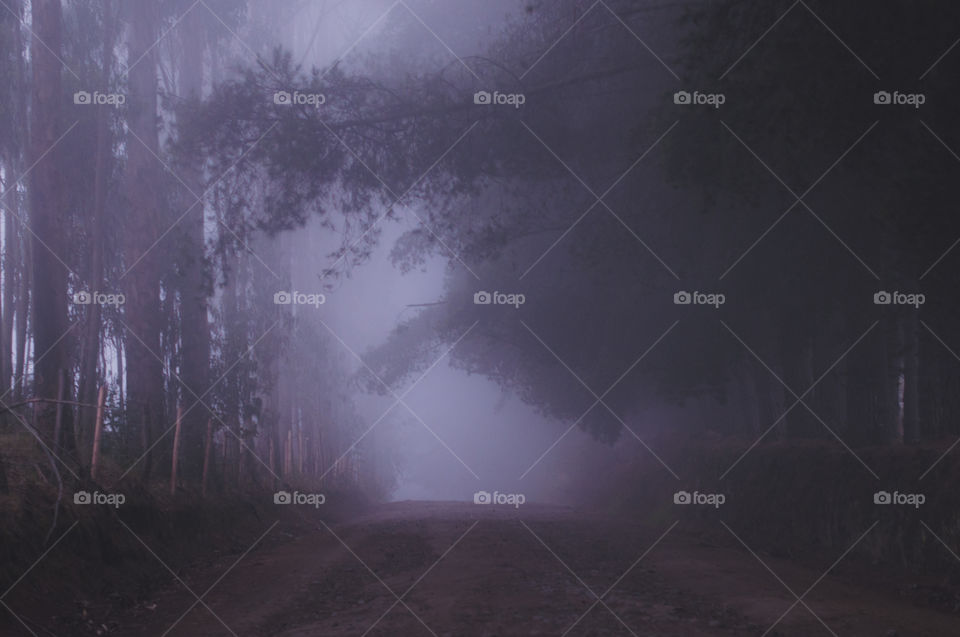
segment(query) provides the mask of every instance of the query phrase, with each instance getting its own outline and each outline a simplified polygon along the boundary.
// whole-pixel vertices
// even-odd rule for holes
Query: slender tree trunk
[[[230,431],[224,431],[224,471],[225,483],[227,475],[239,480],[240,452],[239,435],[240,410],[239,406],[240,394],[240,380],[238,371],[234,369],[229,372],[223,382],[224,392],[223,400],[224,418]],[[237,352],[242,339],[238,307],[238,280],[241,275],[238,258],[227,252],[224,256],[224,271],[228,273],[221,300],[221,318],[225,352]],[[218,209],[217,214],[221,214]]]
[[[102,385],[99,390],[97,402],[96,418],[94,423],[93,442],[90,465],[90,475],[91,479],[96,480],[99,465],[102,431],[104,421],[104,417],[106,390],[106,386]]]
[[[19,401],[25,397],[25,369],[27,353],[28,318],[30,314],[32,305],[31,299],[32,269],[28,267],[23,267],[20,272],[19,283],[16,306],[16,357],[14,369],[14,399]],[[20,233],[21,262],[25,264],[32,261],[31,242],[23,238],[24,234]]]
[[[287,428],[285,439],[284,473],[284,477],[289,479],[293,472],[293,451],[292,430]]]
[[[12,363],[13,309],[14,299],[13,290],[16,284],[15,277],[15,272],[20,266],[15,260],[15,247],[19,240],[14,235],[13,215],[18,213],[14,210],[10,211],[3,210],[4,224],[3,266],[2,291],[0,323],[0,396],[6,399],[4,395],[10,387],[12,372]],[[5,162],[3,168],[7,177],[3,184],[3,190],[7,189],[11,183],[10,176],[15,167],[12,158]],[[14,191],[12,199],[13,204],[8,203],[7,207],[14,208],[19,194]]]
[[[837,365],[834,372],[835,378],[831,383],[833,398],[832,402],[833,408],[831,411],[831,423],[837,423],[838,432],[845,436],[849,424],[846,420],[847,412],[847,407],[849,375],[848,361],[845,359]],[[823,382],[829,381],[825,378]]]
[[[206,497],[208,490],[208,484],[210,469],[213,457],[212,451],[213,443],[213,419],[208,417],[205,435],[204,452],[203,465],[201,483],[201,496]]]
[[[29,176],[29,186],[33,242],[32,259],[34,288],[33,301],[33,323],[35,390],[36,396],[51,399],[57,395],[59,373],[68,367],[69,340],[63,337],[68,329],[67,306],[67,272],[60,260],[66,256],[64,231],[69,225],[68,213],[63,204],[61,147],[57,141],[63,133],[60,121],[60,112],[64,97],[61,85],[61,0],[33,0],[32,5],[34,39],[31,48],[33,74],[30,142],[31,165],[35,164]],[[54,403],[41,403],[38,409],[38,429],[43,437],[50,439],[55,425],[56,409]]]
[[[800,397],[813,383],[813,337],[803,326],[797,331],[785,329],[781,336],[781,359],[783,364],[784,382]],[[795,438],[813,437],[817,435],[812,416],[803,404],[797,404],[786,417],[786,430],[788,437]],[[789,392],[786,397],[787,403],[791,406],[797,399]],[[809,394],[803,398],[806,404],[811,404],[813,396]]]
[[[14,226],[14,218],[23,214],[20,195],[15,180],[19,178],[22,170],[22,156],[26,126],[13,126],[11,132],[14,136],[13,149],[8,155],[5,167],[7,177],[4,191],[14,188],[4,203],[10,209],[4,213],[4,284],[2,304],[2,326],[3,358],[0,364],[0,395],[12,389],[15,371],[14,318],[24,323],[24,315],[17,315],[15,310],[19,305],[19,295],[25,266],[22,257],[20,228]],[[11,120],[25,125],[27,121],[27,104],[25,51],[19,20],[8,20],[10,41],[16,50],[16,69],[12,85],[8,87],[14,110]],[[23,14],[21,0],[14,0],[7,6],[20,19]],[[20,397],[14,392],[15,399]]]
[[[947,395],[953,392],[955,384],[953,371],[955,362],[951,355],[943,348],[933,348],[925,353],[923,365],[919,369],[920,388],[917,393],[923,395],[924,399],[920,406],[921,435],[925,438],[937,440],[945,434],[945,422],[947,418]]]
[[[90,224],[90,259],[87,283],[92,291],[101,289],[103,280],[103,234],[109,164],[108,160],[112,152],[112,147],[108,122],[109,115],[106,107],[96,107],[96,140],[94,186],[94,198]],[[100,380],[97,376],[97,365],[101,351],[101,306],[95,302],[88,305],[82,345],[78,391],[80,401],[90,403],[94,402]],[[102,50],[103,64],[101,81],[105,87],[109,78],[115,42],[115,19],[112,0],[105,3],[106,23]],[[91,410],[80,410],[75,436],[79,446],[83,445],[92,431],[95,415]]]
[[[273,479],[274,488],[279,488],[279,485],[276,479],[277,472],[276,465],[275,448],[273,436],[267,436],[267,446],[269,462],[268,463]]]
[[[919,387],[920,363],[917,310],[907,308],[903,326],[904,346],[903,436],[903,441],[907,444],[914,444],[920,441],[920,410]]]
[[[9,492],[9,487],[6,469],[2,456],[0,453],[0,494],[7,495]]]
[[[178,475],[178,465],[182,427],[182,407],[178,406],[176,416],[174,439],[171,457],[170,492],[171,497],[176,494]]]
[[[58,379],[57,402],[55,406],[55,424],[52,442],[52,446],[56,454],[61,454],[61,442],[63,427],[64,404],[66,387],[66,371],[61,369],[58,375]]]
[[[158,153],[157,83],[156,50],[153,45],[157,38],[158,6],[150,1],[124,5],[130,10],[131,31],[128,60],[137,62],[129,73],[128,124],[131,135],[127,138],[126,197],[129,208],[125,216],[125,264],[128,269],[125,278],[125,315],[128,326],[136,336],[127,335],[125,346],[126,355],[128,423],[140,426],[143,450],[146,454],[142,464],[142,480],[150,480],[154,454],[150,450],[156,435],[162,434],[164,385],[160,349],[161,340],[159,276],[162,246],[153,244],[160,234],[158,229],[161,210],[160,182],[162,167],[154,155]]]
[[[118,386],[118,407],[122,413],[126,413],[126,402],[125,398],[126,394],[125,387],[126,384],[125,379],[126,378],[124,360],[125,362],[125,351],[122,338],[116,338],[114,343],[116,354],[117,382]]]
[[[903,347],[903,336],[901,327],[902,315],[898,310],[897,313],[885,317],[882,324],[884,329],[884,365],[880,372],[882,376],[881,392],[879,397],[881,413],[879,437],[878,442],[885,444],[902,441],[902,419],[900,401],[900,385],[904,370]]]
[[[180,252],[182,277],[179,281],[181,301],[182,378],[185,384],[199,396],[208,389],[210,348],[207,301],[208,293],[205,272],[204,203],[197,203],[180,224],[184,234]],[[203,25],[204,11],[193,11],[186,17],[182,26],[181,93],[185,100],[198,101],[202,94],[205,43]],[[206,408],[199,406],[186,415],[183,425],[183,466],[185,475],[197,477],[201,469]],[[200,196],[203,192],[202,164],[197,159],[180,165],[180,175],[192,192]],[[182,203],[185,209],[194,204],[194,195],[184,189]]]
[[[738,409],[740,422],[735,424],[729,433],[733,435],[755,435],[760,426],[758,422],[758,398],[756,394],[751,371],[751,361],[747,360],[737,365],[735,375]]]
[[[304,451],[304,441],[303,432],[302,428],[298,428],[297,457],[298,468],[297,470],[299,475],[302,476],[304,469],[304,459],[303,455]]]

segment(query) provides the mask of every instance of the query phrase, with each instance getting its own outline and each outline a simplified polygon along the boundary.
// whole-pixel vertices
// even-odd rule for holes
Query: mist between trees
[[[648,408],[687,406],[650,430],[756,439],[817,438],[859,447],[939,440],[959,434],[956,250],[957,96],[950,80],[958,56],[938,57],[953,39],[957,9],[815,7],[843,42],[803,7],[771,37],[756,39],[786,8],[759,2],[649,4],[560,2],[503,3],[504,14],[476,4],[399,3],[363,39],[323,44],[334,3],[220,0],[148,2],[9,0],[0,17],[3,205],[0,371],[6,456],[35,438],[49,477],[99,480],[159,482],[206,490],[293,480],[339,481],[385,497],[398,472],[390,433],[371,435],[355,401],[366,391],[392,398],[445,355],[455,368],[482,375],[546,415],[612,443]],[[443,262],[443,290],[405,315],[384,342],[359,353],[344,344],[327,320],[350,289],[349,274],[377,249],[383,230],[400,218],[407,224],[391,247],[393,263],[404,272]],[[907,13],[928,46],[893,46]],[[661,35],[642,39],[641,24],[662,25]],[[374,18],[390,7],[363,4]]]

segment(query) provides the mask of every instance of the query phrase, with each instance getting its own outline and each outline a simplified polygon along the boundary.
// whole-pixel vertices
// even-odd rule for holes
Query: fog
[[[0,0],[0,634],[34,635],[672,635],[955,635],[960,609],[960,338],[958,176],[960,172],[960,4],[943,1],[710,0]]]
[[[445,356],[416,386],[403,405],[394,406],[395,396],[358,395],[357,404],[368,435],[387,439],[396,452],[397,482],[390,499],[469,500],[477,490],[523,493],[534,501],[570,503],[579,469],[589,458],[613,460],[616,452],[577,428],[560,437],[570,425],[545,417],[504,388],[488,380],[451,367]],[[445,255],[436,255],[410,272],[401,272],[389,256],[395,241],[406,232],[416,229],[423,214],[420,203],[411,203],[413,213],[401,212],[396,219],[384,219],[375,229],[382,233],[369,259],[351,268],[348,277],[333,283],[322,311],[324,325],[350,359],[352,372],[364,370],[363,353],[383,343],[398,323],[422,306],[442,299],[445,268],[461,266]],[[264,43],[289,46],[294,58],[305,66],[325,67],[338,60],[363,67],[363,58],[381,53],[378,49],[378,33],[411,18],[411,12],[394,2],[358,2],[308,5],[289,20],[294,40]],[[441,5],[425,5],[426,11],[413,17],[428,20],[436,11],[443,21],[431,20],[420,35],[433,55],[454,59],[445,49],[448,41],[456,45],[456,55],[464,59],[484,52],[504,21],[515,19],[533,8],[529,2],[503,1],[484,3],[462,3],[454,13],[444,10]],[[312,262],[299,267],[297,255],[292,255],[291,279],[296,289],[308,289],[326,273]],[[326,236],[316,222],[291,232],[317,237],[316,253],[331,252],[337,247],[336,237]],[[373,212],[378,218],[386,212],[382,208]]]

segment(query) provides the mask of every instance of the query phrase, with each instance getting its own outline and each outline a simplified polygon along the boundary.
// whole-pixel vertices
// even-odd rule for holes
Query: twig
[[[8,405],[1,409],[0,408],[0,413],[11,411],[15,408],[34,403],[43,402],[58,404],[62,404],[86,407],[96,408],[97,405],[74,401],[40,398],[32,398],[21,402]]]

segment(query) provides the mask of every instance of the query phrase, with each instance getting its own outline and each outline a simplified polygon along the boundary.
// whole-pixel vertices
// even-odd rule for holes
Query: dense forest
[[[358,459],[347,434],[359,426],[352,413],[341,350],[316,314],[274,303],[274,294],[294,288],[288,261],[309,254],[315,239],[302,232],[271,238],[316,216],[341,245],[331,256],[314,254],[319,280],[307,283],[315,303],[376,241],[379,223],[415,196],[431,203],[393,249],[397,263],[410,268],[433,252],[452,263],[444,302],[420,312],[372,355],[376,386],[425,367],[476,320],[482,325],[452,356],[465,369],[490,376],[557,418],[576,420],[604,438],[620,433],[623,414],[656,400],[715,400],[729,406],[724,419],[689,425],[730,434],[834,438],[850,445],[909,443],[957,434],[959,367],[949,328],[959,309],[953,292],[957,224],[951,214],[951,176],[957,169],[949,54],[938,60],[932,42],[949,45],[951,24],[941,12],[901,7],[871,14],[871,29],[892,33],[906,19],[929,35],[930,48],[893,46],[808,28],[819,15],[802,5],[750,54],[735,59],[783,9],[736,1],[679,11],[682,57],[668,65],[631,28],[628,21],[665,8],[552,3],[530,7],[531,19],[506,28],[482,58],[436,60],[436,41],[410,42],[417,15],[400,15],[380,47],[408,46],[405,59],[304,70],[280,49],[258,54],[258,43],[297,19],[298,2],[273,12],[263,6],[225,0],[211,3],[13,2],[3,14],[3,240],[0,375],[7,427],[27,429],[67,474],[88,475],[102,387],[103,449],[123,475],[167,476],[178,429],[181,480],[198,481],[207,459],[222,484],[293,471],[356,473]],[[475,291],[502,288],[528,299],[516,316],[472,303]],[[726,300],[714,313],[674,305],[675,292],[702,290]],[[825,21],[838,27],[861,18],[860,9],[836,7]],[[721,102],[686,104],[670,96],[694,87],[693,96],[722,95]],[[541,55],[571,17],[580,27],[547,55]],[[474,93],[492,87],[510,103],[475,104]],[[877,104],[873,94],[885,88],[915,103]],[[630,377],[620,377],[648,347],[651,355]],[[585,390],[604,408],[579,409]],[[650,347],[677,323],[666,347]],[[584,379],[558,368],[552,351]]]
[[[373,14],[334,55],[323,42],[344,2],[313,0],[0,0],[0,495],[12,519],[38,506],[49,545],[72,492],[141,490],[174,498],[266,493],[300,487],[388,500],[402,474],[392,421],[421,425],[479,481],[468,462],[405,402],[406,393],[440,364],[486,380],[555,424],[556,441],[526,463],[522,479],[576,428],[612,449],[638,442],[641,463],[678,480],[694,471],[673,452],[693,440],[735,450],[714,471],[722,480],[757,448],[824,444],[879,482],[890,468],[883,457],[910,457],[911,481],[951,470],[960,454],[960,219],[958,215],[960,6],[945,2],[827,2],[566,0],[509,3],[509,13],[474,2],[357,2]],[[433,298],[412,300],[379,344],[358,352],[330,323],[352,291],[352,275],[383,249],[400,273],[442,272]],[[392,407],[374,420],[358,405],[371,396],[383,396]],[[588,482],[606,463],[592,459],[577,468]],[[55,500],[36,506],[25,493],[37,485]]]
[[[359,426],[348,384],[345,356],[315,314],[274,297],[291,289],[290,254],[301,255],[314,238],[299,234],[280,244],[263,240],[233,206],[237,186],[203,156],[178,151],[184,124],[218,80],[236,66],[239,43],[219,48],[246,19],[247,3],[126,3],[13,3],[2,15],[4,92],[3,109],[3,291],[2,378],[5,427],[30,432],[51,460],[50,470],[72,480],[88,477],[99,468],[116,481],[129,476],[145,481],[170,479],[175,441],[178,446],[177,479],[188,485],[213,482],[220,488],[300,473],[359,480],[359,450],[350,448],[350,432]],[[240,152],[248,154],[258,140],[250,140]],[[318,284],[314,304],[325,300]],[[181,28],[159,40],[176,23]]]

